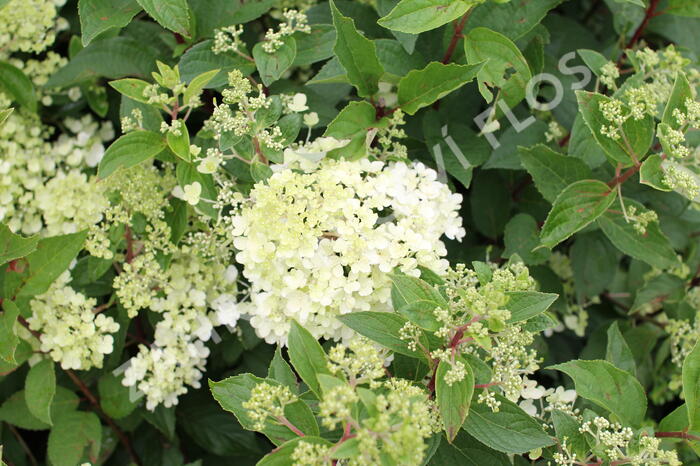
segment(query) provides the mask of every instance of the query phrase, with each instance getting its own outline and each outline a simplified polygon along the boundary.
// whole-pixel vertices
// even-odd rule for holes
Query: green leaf
[[[144,89],[151,84],[146,81],[133,78],[125,78],[120,80],[110,81],[109,85],[122,94],[136,101],[148,104],[148,98],[144,96]]]
[[[465,51],[468,64],[476,64],[486,61],[477,76],[480,91],[485,100],[490,104],[494,99],[493,94],[488,88],[500,88],[500,99],[511,108],[524,99],[527,84],[532,76],[528,63],[516,45],[507,37],[495,31],[483,27],[479,27],[470,31],[465,40]]]
[[[622,423],[634,427],[639,427],[644,420],[647,404],[646,398],[643,388],[634,376],[614,366],[609,362],[601,360],[574,360],[566,363],[550,366],[549,369],[555,369],[563,372],[570,376],[574,381],[578,395],[609,411],[617,416]]]
[[[669,13],[673,15],[691,17],[695,18],[700,17],[700,4],[694,0],[669,0],[668,4],[664,10],[665,13]]]
[[[34,236],[26,238],[15,234],[4,224],[0,224],[0,265],[4,264],[13,260],[24,257],[31,253],[35,250],[39,241],[39,236]]]
[[[520,213],[511,218],[505,228],[504,237],[505,249],[503,253],[503,257],[509,258],[517,254],[523,261],[526,265],[537,265],[546,261],[552,252],[545,248],[534,249],[539,245],[539,230],[536,220],[528,214]]]
[[[355,312],[339,316],[338,319],[353,330],[362,335],[397,353],[416,358],[427,360],[424,354],[418,351],[413,351],[408,347],[408,343],[400,338],[400,330],[409,320],[400,315],[392,313],[384,312],[362,311],[364,312]],[[423,335],[421,338],[423,346],[427,347],[427,341]]]
[[[353,101],[340,111],[334,119],[327,127],[324,136],[331,137],[338,139],[351,139],[350,144],[340,149],[342,156],[349,160],[364,158],[367,153],[367,135],[369,130],[373,128],[386,127],[386,124],[377,121],[376,116],[376,109],[369,102],[363,101]]]
[[[672,190],[666,183],[664,180],[664,174],[663,165],[664,159],[658,154],[652,154],[643,161],[640,170],[640,183],[653,187],[655,189],[668,192]]]
[[[594,50],[586,49],[578,49],[577,52],[583,60],[584,62],[596,76],[601,76],[602,73],[601,68],[610,61],[604,56],[598,52]]]
[[[392,305],[396,311],[417,325],[430,331],[436,331],[442,326],[433,313],[436,308],[446,308],[448,303],[438,290],[421,279],[398,273],[393,273],[389,275],[392,282],[391,297],[392,295]]]
[[[461,430],[451,444],[446,442],[441,442],[437,450],[428,465],[434,466],[459,465],[468,466],[512,466],[509,458],[504,454],[487,447],[465,432],[465,430]]]
[[[668,239],[661,230],[658,220],[647,225],[645,234],[635,230],[633,221],[626,221],[623,211],[611,209],[597,219],[597,223],[610,241],[622,252],[636,259],[641,260],[659,269],[667,269],[678,265],[678,258]],[[640,203],[630,199],[624,199],[626,210],[633,206],[638,214],[647,211]]]
[[[482,170],[476,174],[470,194],[469,201],[472,212],[473,223],[478,232],[489,238],[495,239],[503,233],[508,222],[512,205],[512,198],[509,191],[503,189],[504,179],[494,170]]]
[[[77,466],[86,453],[88,458],[98,458],[100,451],[102,436],[102,430],[100,421],[96,414],[89,412],[76,411],[69,413],[57,420],[49,435],[47,455],[53,466]]]
[[[49,237],[41,240],[37,246],[37,250],[26,256],[27,266],[20,289],[16,292],[16,297],[30,297],[44,293],[54,281],[60,275],[67,269],[82,247],[87,235],[86,231],[60,236]]]
[[[496,394],[496,398],[501,404],[498,412],[493,412],[486,404],[477,403],[472,406],[468,417],[465,423],[464,428],[469,434],[488,447],[507,454],[521,454],[537,448],[545,447],[553,444],[554,440],[542,430],[541,423],[530,416],[515,404],[500,395]]]
[[[614,278],[619,258],[617,251],[600,231],[589,233],[582,233],[576,236],[570,250],[571,267],[573,271],[573,282],[577,300],[582,301],[598,296],[608,287]]]
[[[551,416],[552,422],[554,426],[557,438],[562,443],[565,437],[568,446],[580,457],[586,457],[589,450],[589,446],[584,434],[579,431],[580,425],[579,421],[567,413],[557,410],[553,410]]]
[[[459,355],[455,355],[455,364],[461,363],[465,366],[466,372],[462,380],[453,382],[450,386],[445,380],[445,376],[453,365],[449,362],[443,361],[439,362],[436,374],[436,399],[448,441],[452,443],[456,437],[469,413],[472,398],[474,391],[474,374],[468,362]]]
[[[322,445],[328,447],[332,446],[332,443],[320,437],[312,436],[296,437],[288,441],[273,451],[262,458],[255,466],[288,466],[292,464],[299,464],[293,459],[293,454],[299,443],[305,442],[317,445]]]
[[[695,103],[692,90],[686,76],[683,72],[678,72],[674,84],[672,91],[664,110],[661,122],[669,126],[673,129],[679,129],[681,126],[673,115],[673,111],[677,109],[686,114],[688,110],[686,104],[687,99]]]
[[[25,107],[32,112],[37,112],[37,99],[32,81],[19,69],[14,66],[4,62],[0,62],[0,88],[6,92],[12,100],[16,101],[20,105]]]
[[[311,33],[296,32],[293,36],[296,42],[297,50],[293,65],[295,66],[303,66],[312,64],[333,57],[333,47],[336,40],[336,32],[334,26],[330,24],[310,24]]]
[[[502,34],[514,41],[525,35],[541,22],[549,10],[561,4],[564,0],[538,0],[536,1],[512,1],[504,3],[487,2],[475,8],[471,13],[465,29],[465,33],[475,27],[486,27]]]
[[[379,24],[389,29],[406,33],[415,34],[435,29],[462,16],[473,6],[483,2],[483,0],[401,0],[389,13],[378,21]]]
[[[3,301],[4,312],[0,316],[0,358],[11,364],[16,364],[15,353],[19,340],[14,330],[14,326],[20,313],[19,307],[12,301],[8,299]]]
[[[221,70],[203,87],[208,88],[214,88],[226,85],[228,80],[228,73],[236,69],[240,70],[243,75],[247,76],[256,70],[255,63],[247,60],[236,54],[214,54],[212,50],[213,41],[209,40],[195,45],[186,51],[180,60],[179,67],[181,78],[184,82],[190,82],[204,73],[214,70]]]
[[[278,346],[275,351],[274,356],[270,363],[267,377],[287,386],[296,394],[298,391],[297,378],[289,365],[282,356],[281,348]]]
[[[243,428],[254,431],[254,422],[248,417],[248,411],[241,405],[250,399],[253,388],[257,385],[264,382],[275,386],[280,385],[277,381],[270,379],[264,379],[248,374],[241,374],[218,382],[208,381],[213,396],[223,409],[234,414]],[[284,412],[286,418],[306,435],[314,436],[319,434],[318,426],[311,410],[301,399],[286,406]],[[268,419],[262,432],[275,444],[279,445],[298,436],[286,427]]]
[[[450,64],[444,64],[437,62],[431,62],[424,69],[411,71],[399,81],[398,88],[399,107],[405,112],[412,115],[422,108],[432,104],[436,101],[474,79],[482,68],[481,64],[466,65]]]
[[[273,53],[266,52],[263,48],[264,42],[258,42],[253,48],[253,57],[261,78],[265,86],[268,86],[279,79],[286,70],[293,64],[296,54],[296,42],[292,36],[287,36],[281,39],[282,45]]]
[[[378,59],[375,44],[360,33],[356,28],[353,20],[341,14],[333,1],[330,2],[334,26],[336,30],[336,41],[333,50],[340,63],[347,73],[347,77],[351,84],[355,86],[360,97],[368,97],[378,92],[378,82],[384,73],[384,69]]]
[[[618,321],[616,321],[607,329],[607,336],[606,359],[608,361],[620,369],[628,372],[633,375],[636,375],[636,365],[633,354],[629,347],[627,342],[620,331]]]
[[[288,339],[288,352],[291,364],[302,379],[317,396],[321,396],[320,386],[316,377],[317,374],[331,374],[327,366],[328,362],[327,356],[318,342],[309,332],[295,321],[292,321],[291,327]]]
[[[25,391],[21,390],[6,399],[0,408],[0,420],[4,421],[26,430],[42,430],[49,429],[50,426],[36,418],[30,411],[25,400]],[[78,407],[79,401],[78,397],[71,391],[60,386],[56,386],[56,391],[51,408],[51,418],[56,422],[65,415],[74,411]]]
[[[696,430],[700,429],[700,344],[696,344],[693,349],[683,361],[682,372],[682,387],[683,397],[686,403],[690,430]]]
[[[162,26],[184,36],[190,36],[189,27],[190,29],[190,21],[189,8],[186,0],[136,0],[146,12]]]
[[[145,46],[135,39],[128,37],[114,37],[94,42],[79,52],[70,60],[68,64],[52,75],[45,86],[47,88],[61,88],[73,86],[79,83],[101,77],[116,79],[128,76],[148,77],[155,68],[155,53],[152,48]]]
[[[204,89],[210,82],[222,70],[218,69],[214,69],[202,73],[194,77],[189,83],[183,94],[183,103],[188,106],[193,99],[199,97]]]
[[[116,376],[111,373],[107,373],[100,377],[97,384],[100,403],[100,406],[107,415],[114,419],[120,419],[130,415],[139,404],[131,400],[130,395],[130,388],[125,386],[121,382],[121,378]]]
[[[186,421],[182,423],[182,428],[189,437],[201,448],[217,456],[232,456],[249,459],[262,457],[263,453],[261,446],[264,442],[258,442],[255,433],[245,430],[236,419],[227,412],[221,409],[220,405],[212,398],[210,393],[201,390],[188,396],[178,403],[177,410],[177,416]]]
[[[643,0],[614,0],[618,3],[628,3],[639,6],[643,8],[646,8],[646,5]]]
[[[56,379],[53,360],[45,359],[31,367],[27,375],[25,385],[25,399],[30,412],[38,419],[50,425],[53,423],[51,417],[51,406],[56,390]]]
[[[601,104],[608,103],[611,99],[600,94],[583,91],[576,91],[579,107],[579,111],[597,143],[613,163],[621,163],[626,166],[632,165],[635,159],[642,160],[647,153],[652,144],[654,136],[654,118],[648,115],[640,120],[629,118],[622,126],[622,131],[625,136],[615,140],[601,133],[601,128],[610,124],[604,117],[600,108]],[[626,115],[630,110],[623,104],[623,111]]]
[[[165,148],[166,144],[161,135],[151,131],[144,131],[138,130],[125,134],[111,144],[107,149],[98,167],[98,176],[101,178],[106,178],[119,169],[132,167],[159,154]]]
[[[257,161],[254,161],[250,166],[250,171],[252,179],[257,183],[262,182],[268,179],[273,173],[271,168],[267,165]]]
[[[644,309],[649,305],[657,305],[661,303],[667,302],[671,303],[678,302],[684,297],[685,292],[683,280],[675,275],[668,273],[664,273],[653,276],[640,287],[636,291],[636,295],[633,303],[628,313],[632,314]]]
[[[274,5],[279,4],[279,0],[189,0],[188,2],[192,9],[193,15],[196,19],[198,37],[213,37],[215,29],[235,24],[241,24],[249,22],[256,19],[264,14]]]
[[[83,46],[88,46],[92,40],[102,33],[113,28],[121,28],[129,24],[134,16],[142,9],[135,0],[79,0],[78,6]]]
[[[178,135],[170,131],[167,132],[166,137],[167,144],[171,151],[181,159],[188,163],[191,161],[189,132],[185,121],[179,120],[181,123],[180,134]]]
[[[160,431],[165,437],[167,439],[174,442],[176,438],[175,434],[176,422],[175,407],[166,408],[161,404],[156,407],[154,411],[141,410],[141,416],[150,424]]]
[[[562,191],[556,199],[541,231],[541,241],[544,246],[552,248],[589,224],[598,218],[612,205],[616,197],[616,191],[611,189],[607,184],[596,180],[583,180],[570,185]]]
[[[511,317],[506,322],[513,323],[524,321],[529,319],[544,312],[558,299],[559,295],[553,293],[531,292],[507,292],[509,299],[505,307],[511,313]]]
[[[585,163],[578,159],[558,153],[544,145],[539,144],[529,148],[519,147],[518,150],[523,167],[530,173],[538,190],[546,200],[552,203],[563,190],[574,182],[591,178],[591,171]]]

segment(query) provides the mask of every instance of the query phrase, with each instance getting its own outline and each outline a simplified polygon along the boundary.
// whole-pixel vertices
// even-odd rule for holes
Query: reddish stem
[[[569,142],[571,138],[571,133],[569,133],[562,139],[558,142],[559,147],[563,147],[567,145]]]
[[[700,441],[700,436],[693,435],[686,432],[679,431],[681,432],[656,432],[655,435],[656,438],[677,438],[687,440]]]
[[[459,21],[454,23],[455,25],[454,32],[450,42],[447,50],[443,58],[442,63],[445,64],[449,63],[459,41],[463,36],[462,32],[469,17],[471,15],[472,9],[471,9],[465,13]]]
[[[474,385],[474,388],[477,389],[488,388],[494,386],[500,385],[500,383],[498,382],[490,382],[492,383],[482,384],[478,384]]]
[[[625,49],[630,49],[640,40],[644,33],[649,23],[652,18],[658,15],[656,10],[661,0],[651,0],[649,5],[646,11],[645,16],[642,22],[639,26],[626,46]]]
[[[280,423],[288,428],[298,436],[300,437],[304,437],[306,435],[300,430],[285,417],[281,416],[276,418]]]
[[[114,422],[111,418],[102,411],[99,401],[81,379],[71,370],[65,370],[66,374],[70,377],[73,382],[81,391],[92,406],[93,410],[104,420],[115,433],[126,450],[131,459],[132,462],[140,466],[142,464],[138,456],[134,450],[128,438],[124,433]]]
[[[641,164],[640,165],[636,165],[630,168],[623,173],[614,177],[614,178],[607,183],[610,188],[612,189],[628,180],[628,179],[640,170]]]
[[[126,224],[125,230],[126,250],[127,248],[126,255],[126,262],[131,263],[135,256],[134,252],[133,243],[134,242],[132,232],[130,226]]]

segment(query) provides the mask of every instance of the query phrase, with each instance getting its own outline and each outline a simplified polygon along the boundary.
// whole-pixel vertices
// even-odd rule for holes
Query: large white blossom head
[[[351,334],[335,317],[352,311],[390,310],[390,282],[388,273],[397,268],[405,273],[417,275],[419,264],[440,272],[447,268],[446,249],[441,239],[442,235],[459,240],[465,235],[458,212],[463,196],[451,193],[448,187],[437,180],[437,172],[421,164],[386,163],[364,159],[359,161],[322,160],[313,172],[302,173],[289,167],[274,174],[264,182],[256,185],[231,220],[237,261],[244,266],[243,274],[251,282],[251,323],[260,337],[269,342],[286,342],[291,319],[295,319],[317,337],[338,339]]]

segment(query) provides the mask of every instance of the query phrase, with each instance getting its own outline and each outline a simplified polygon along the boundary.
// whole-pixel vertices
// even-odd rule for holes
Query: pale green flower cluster
[[[142,274],[131,275],[127,269],[131,264],[125,264],[125,272],[116,278],[115,283],[123,276],[138,278],[137,285],[141,288],[139,304],[161,314],[162,318],[155,326],[154,342],[151,347],[140,345],[138,354],[130,360],[130,366],[126,369],[122,383],[126,386],[135,386],[146,395],[148,408],[153,409],[162,402],[166,407],[176,404],[178,396],[187,392],[186,386],[199,387],[209,350],[203,344],[213,336],[214,326],[225,325],[234,328],[240,316],[235,296],[237,292],[235,267],[205,260],[194,250],[188,246],[182,246],[174,255],[169,268],[164,271],[150,254],[139,255],[134,261],[145,260],[151,264],[146,280],[141,280]]]
[[[222,105],[216,105],[211,118],[205,123],[205,128],[214,131],[216,139],[220,139],[223,134],[231,132],[237,137],[248,135],[254,138],[257,143],[272,150],[279,151],[284,149],[282,130],[276,125],[266,128],[261,128],[256,123],[256,111],[270,107],[272,100],[265,95],[261,84],[254,89],[250,81],[237,69],[228,74],[228,87],[222,91],[223,101]],[[231,106],[236,105],[235,111]]]
[[[119,330],[119,325],[113,319],[102,314],[95,314],[93,310],[97,304],[95,298],[88,298],[67,285],[70,280],[70,272],[66,270],[51,286],[47,292],[33,299],[29,304],[33,315],[27,319],[30,329],[41,333],[40,340],[40,350],[46,353],[64,369],[85,370],[102,367],[104,356],[113,352],[113,334]]]
[[[700,338],[699,315],[697,314],[692,323],[687,320],[681,319],[670,319],[665,327],[666,332],[670,335],[670,340],[671,360],[678,370],[680,370],[685,359],[691,352]],[[697,300],[696,296],[700,294],[700,288],[696,287],[687,292],[690,300]],[[680,389],[681,379],[674,379],[671,385],[674,390]]]
[[[36,189],[36,205],[43,214],[46,234],[50,236],[72,233],[82,230],[96,224],[101,221],[104,212],[110,204],[101,191],[94,178],[88,179],[87,175],[78,171],[74,170],[67,173],[60,171],[43,186]]]
[[[291,466],[325,466],[332,463],[330,446],[303,441],[298,443],[293,452],[291,458],[294,462]]]
[[[167,165],[163,171],[149,164],[141,164],[125,170],[120,170],[105,180],[99,181],[103,192],[113,199],[112,204],[103,212],[104,221],[90,229],[90,235],[85,247],[94,256],[109,259],[113,258],[112,245],[108,235],[116,228],[130,225],[134,215],[142,216],[147,222],[141,238],[131,238],[140,240],[138,252],[146,252],[152,256],[158,251],[165,253],[171,252],[173,246],[170,242],[171,229],[165,221],[165,209],[169,207],[168,196],[177,184],[174,174]],[[131,297],[137,300],[147,299],[140,294],[146,291],[135,283],[148,280],[148,270],[153,271],[152,261],[145,258],[140,259],[129,264],[129,271],[124,278],[117,277],[114,286],[126,309],[133,315],[144,306],[133,303]]]
[[[579,432],[585,435],[593,453],[588,458],[580,458],[570,447],[565,440],[559,447],[559,451],[553,455],[556,465],[570,466],[589,463],[598,457],[603,463],[615,464],[646,465],[657,465],[664,464],[672,466],[681,466],[682,462],[678,458],[676,451],[661,449],[661,440],[650,436],[643,432],[636,434],[630,427],[624,427],[618,423],[613,423],[602,417],[594,417],[593,419],[583,422],[579,428]]]
[[[566,130],[555,120],[551,120],[548,125],[548,129],[545,134],[545,138],[547,142],[554,142],[559,140],[566,135]]]
[[[273,385],[266,382],[261,382],[252,389],[250,398],[246,401],[242,403],[242,407],[247,410],[247,415],[254,423],[254,430],[264,430],[266,421],[271,418],[278,422],[285,418],[284,410],[285,406],[298,400],[286,385]]]
[[[637,212],[637,207],[631,206],[626,209],[627,220],[632,223],[634,230],[641,235],[645,235],[649,224],[658,222],[658,214],[653,210],[648,210],[641,212]]]
[[[399,127],[405,124],[404,115],[400,109],[396,109],[388,120],[386,127],[379,128],[376,137],[377,144],[368,148],[368,153],[379,159],[386,160],[408,160],[408,151],[406,146],[399,141],[407,137],[405,131]]]
[[[388,379],[384,386],[389,390],[383,394],[376,395],[368,417],[361,420],[357,433],[359,455],[350,459],[348,465],[370,466],[382,463],[382,458],[386,456],[396,464],[411,466],[422,465],[427,447],[426,440],[433,434],[441,431],[442,427],[435,407],[423,390],[410,384],[406,379]]]
[[[620,77],[619,70],[615,62],[609,61],[601,67],[600,72],[600,80],[602,84],[611,89],[617,89],[616,83],[616,79]]]
[[[358,310],[390,310],[390,281],[387,274],[396,268],[416,276],[418,264],[440,272],[446,270],[445,247],[440,239],[443,234],[449,238],[460,239],[465,235],[458,212],[462,198],[437,180],[437,173],[421,164],[371,162],[364,159],[356,162],[323,160],[312,173],[300,173],[286,167],[252,189],[249,200],[242,202],[231,220],[237,262],[244,266],[244,275],[251,283],[251,323],[260,337],[269,342],[285,342],[291,319],[296,319],[316,337],[337,339],[352,334],[334,317]]]
[[[444,347],[430,352],[434,365],[441,361],[451,364],[444,379],[450,385],[464,379],[466,372],[465,364],[455,358],[455,354],[473,354],[481,359],[491,367],[492,375],[491,386],[496,386],[508,398],[515,402],[519,398],[524,377],[538,369],[537,352],[531,347],[535,334],[524,329],[521,324],[511,324],[507,322],[511,315],[506,306],[510,299],[509,292],[534,291],[537,285],[526,266],[519,261],[501,266],[491,263],[483,263],[474,270],[466,268],[465,264],[460,264],[446,273],[442,291],[447,298],[447,306],[438,307],[432,312],[441,326],[434,334],[444,340]],[[402,329],[401,337],[408,340],[412,348],[421,347],[417,339],[420,334],[410,325]],[[479,395],[480,400],[496,411],[500,404],[488,388]]]
[[[345,384],[341,384],[331,388],[323,394],[323,398],[319,404],[319,414],[322,419],[323,425],[329,429],[335,429],[337,425],[342,423],[352,418],[352,409],[359,398],[353,386]]]
[[[14,52],[27,52],[38,53],[43,51],[54,42],[57,31],[67,28],[67,22],[61,18],[57,18],[57,8],[64,4],[66,0],[10,0],[7,4],[0,8],[0,44],[4,44],[0,50],[0,57],[5,58]]]
[[[647,115],[660,119],[664,104],[668,101],[673,88],[677,73],[686,72],[691,83],[691,88],[700,81],[700,72],[696,69],[688,66],[690,61],[677,52],[673,46],[670,46],[659,52],[646,48],[636,52],[632,55],[634,64],[640,78],[632,85],[625,87],[614,95],[613,99],[600,103],[600,110],[604,118],[611,124],[601,127],[601,134],[615,140],[623,139],[628,148],[629,144],[621,127],[628,119],[641,120]],[[619,71],[614,63],[610,62],[603,66],[601,81],[611,89],[618,90],[615,81],[619,76]],[[678,136],[664,131],[664,137],[674,137]]]
[[[212,48],[212,52],[217,55],[231,51],[238,53],[243,53],[244,47],[240,37],[244,30],[242,25],[232,25],[219,29],[215,30],[214,41]]]
[[[385,375],[385,358],[369,340],[360,337],[356,337],[349,341],[347,345],[336,345],[329,352],[329,368],[332,373],[336,375],[342,375],[348,380],[351,385],[369,382],[371,386],[373,381],[382,377]]]
[[[700,194],[700,183],[697,175],[688,168],[679,164],[665,162],[662,163],[663,171],[663,183],[670,188],[674,190],[691,200],[695,200]]]
[[[309,34],[311,31],[306,14],[296,10],[291,9],[289,10],[284,10],[282,14],[283,21],[279,26],[277,31],[271,28],[266,32],[264,41],[262,47],[264,51],[270,54],[274,53],[284,44],[283,39],[297,32]]]

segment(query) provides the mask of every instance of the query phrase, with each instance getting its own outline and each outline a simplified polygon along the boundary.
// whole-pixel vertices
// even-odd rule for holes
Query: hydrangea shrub
[[[3,465],[431,465],[688,465],[700,463],[700,139],[699,2],[681,0],[0,0],[0,459]]]

